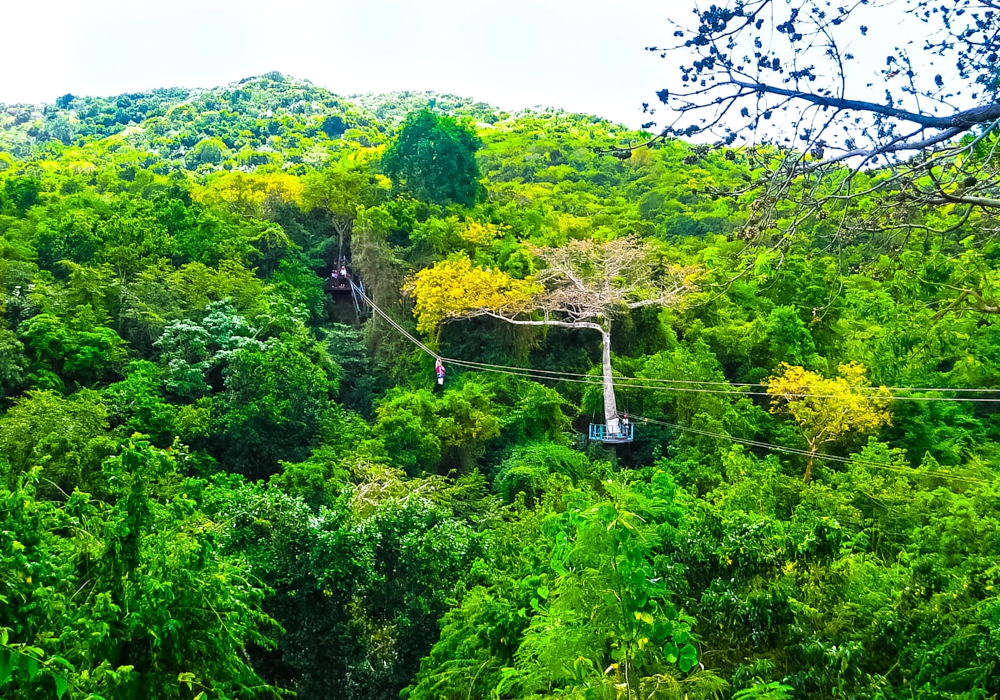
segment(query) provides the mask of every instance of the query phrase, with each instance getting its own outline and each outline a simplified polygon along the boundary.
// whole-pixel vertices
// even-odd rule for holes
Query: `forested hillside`
[[[847,200],[817,184],[809,210],[794,205],[807,186],[772,206],[750,186],[778,152],[664,139],[653,147],[620,148],[649,138],[597,117],[547,110],[508,114],[480,102],[424,93],[339,97],[305,81],[270,73],[214,90],[173,89],[103,98],[64,96],[47,106],[0,105],[0,697],[25,699],[296,698],[503,700],[545,696],[596,699],[983,699],[1000,694],[1000,278],[995,216],[954,201],[911,203],[874,167],[850,175],[859,194]],[[607,430],[627,413],[635,439],[612,445],[589,439],[591,424]],[[995,174],[996,124],[976,136],[981,168]],[[343,256],[371,303],[331,279]],[[616,407],[609,415],[601,340],[607,340]],[[444,383],[435,382],[435,357],[444,358]]]

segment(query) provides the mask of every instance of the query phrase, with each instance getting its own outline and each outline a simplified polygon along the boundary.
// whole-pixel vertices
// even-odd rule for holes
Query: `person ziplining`
[[[445,368],[441,359],[442,358],[436,358],[435,369],[435,373],[437,381],[438,386],[443,388],[444,381],[445,375]]]

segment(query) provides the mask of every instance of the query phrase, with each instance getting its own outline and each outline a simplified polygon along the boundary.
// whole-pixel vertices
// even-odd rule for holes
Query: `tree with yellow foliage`
[[[444,321],[487,315],[515,325],[550,326],[596,330],[601,334],[603,349],[602,361],[606,430],[611,434],[621,433],[611,371],[611,325],[613,318],[627,310],[648,306],[672,306],[678,304],[693,285],[694,269],[662,263],[649,246],[634,236],[599,243],[591,240],[575,240],[559,248],[530,248],[531,253],[544,263],[544,268],[530,280],[517,280],[502,272],[473,266],[466,256],[450,258],[416,274],[408,290],[417,299],[414,311],[418,318],[418,329],[428,333]]]
[[[781,363],[780,374],[769,378],[767,392],[772,396],[771,413],[790,415],[798,424],[800,432],[808,447],[808,459],[804,477],[806,484],[811,480],[813,461],[821,446],[835,441],[850,431],[867,433],[890,423],[891,417],[886,407],[888,392],[885,388],[873,389],[867,387],[866,368],[861,364],[852,362],[838,366],[839,376],[829,379],[801,367]]]
[[[541,286],[533,282],[516,279],[501,271],[474,266],[465,253],[453,256],[417,273],[408,291],[414,296],[416,301],[414,311],[418,321],[417,328],[422,332],[431,333],[441,324],[449,320],[480,315],[472,311],[487,309],[499,312],[520,310],[529,305],[530,301],[544,290]]]
[[[325,170],[305,176],[303,203],[305,210],[322,209],[329,214],[331,222],[339,237],[339,249],[338,256],[343,255],[345,238],[349,242],[358,207],[363,203],[365,190],[373,184],[363,161],[346,158]]]
[[[212,206],[224,206],[235,213],[248,217],[265,218],[278,203],[301,203],[305,186],[298,177],[287,173],[247,173],[236,171],[221,175],[211,180],[206,187],[193,191],[193,197],[200,203]]]

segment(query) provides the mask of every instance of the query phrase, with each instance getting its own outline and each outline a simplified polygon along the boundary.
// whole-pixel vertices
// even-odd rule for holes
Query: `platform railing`
[[[609,432],[605,424],[590,424],[589,429],[589,439],[592,440],[606,442],[632,442],[634,433],[634,426],[630,424],[626,425],[619,424],[619,432]]]

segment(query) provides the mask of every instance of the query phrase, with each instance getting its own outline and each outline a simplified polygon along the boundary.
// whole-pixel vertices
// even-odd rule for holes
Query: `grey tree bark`
[[[611,336],[609,331],[601,328],[602,346],[603,389],[605,422],[607,433],[612,434],[620,432],[620,427],[613,381],[611,361]]]

